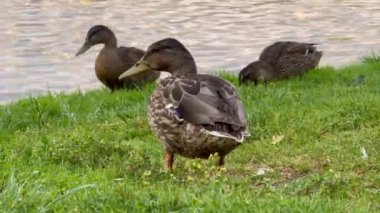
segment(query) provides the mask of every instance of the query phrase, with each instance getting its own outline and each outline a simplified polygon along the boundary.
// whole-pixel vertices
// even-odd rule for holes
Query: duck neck
[[[197,68],[194,60],[191,56],[190,58],[186,58],[186,59],[184,62],[180,63],[178,63],[178,66],[174,66],[172,70],[176,70],[171,74],[175,77],[193,76],[197,75]]]
[[[195,64],[193,65],[195,66],[184,66],[178,69],[173,73],[171,74],[175,77],[179,77],[192,76],[197,75],[197,72]]]
[[[117,41],[116,36],[112,33],[106,40],[104,43],[105,44],[105,48],[117,48]]]

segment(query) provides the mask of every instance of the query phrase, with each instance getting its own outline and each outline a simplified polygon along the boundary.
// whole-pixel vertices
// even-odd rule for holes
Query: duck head
[[[275,76],[274,70],[272,66],[268,63],[262,60],[258,60],[258,61],[253,62],[248,65],[240,71],[238,79],[239,81],[239,85],[247,84],[251,82],[254,82],[256,86],[260,82],[258,81],[263,81],[265,82],[270,80],[274,78]]]
[[[156,42],[150,45],[145,54],[136,64],[119,76],[119,79],[123,79],[127,77],[132,76],[144,72],[148,72],[153,70],[160,71],[165,71],[170,73],[173,75],[189,75],[197,73],[195,63],[193,58],[189,51],[184,47],[184,45],[177,40],[173,38],[167,38]]]
[[[76,56],[83,54],[85,52],[93,46],[97,44],[104,44],[107,46],[112,46],[116,47],[116,38],[114,33],[107,27],[103,25],[96,25],[92,27],[91,27],[87,34],[85,41],[81,48],[80,48],[76,54]]]

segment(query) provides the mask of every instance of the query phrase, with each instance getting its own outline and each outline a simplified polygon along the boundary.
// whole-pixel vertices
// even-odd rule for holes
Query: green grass
[[[380,210],[380,62],[377,58],[365,58],[362,63],[335,70],[330,67],[313,70],[302,78],[273,82],[266,85],[237,87],[247,110],[251,136],[244,144],[228,155],[225,170],[217,170],[215,156],[208,160],[188,159],[177,156],[173,175],[163,169],[164,151],[153,135],[147,122],[146,113],[147,104],[154,84],[140,91],[119,91],[111,94],[106,90],[100,90],[67,94],[51,94],[41,97],[24,99],[0,108],[0,212],[142,212],[146,211],[201,212],[239,211],[260,212],[372,212]],[[237,78],[225,73],[221,75],[236,84]],[[368,156],[362,155],[363,148]],[[258,175],[263,170],[267,172]]]

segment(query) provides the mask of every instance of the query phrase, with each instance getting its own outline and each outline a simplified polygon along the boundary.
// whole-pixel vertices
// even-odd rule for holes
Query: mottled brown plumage
[[[95,72],[98,79],[107,87],[112,91],[124,88],[133,88],[140,87],[147,83],[157,80],[159,76],[159,72],[154,72],[146,73],[121,80],[117,78],[127,69],[131,67],[144,55],[145,51],[132,47],[117,47],[117,40],[115,35],[108,27],[101,25],[94,26],[88,31],[85,42],[76,55],[79,55],[85,52],[92,46],[98,44],[104,44],[104,48],[99,53],[95,63]]]
[[[267,81],[275,79],[285,78],[293,76],[301,76],[308,71],[316,67],[318,64],[322,55],[322,51],[317,51],[314,43],[304,43],[288,41],[283,41],[281,42],[277,42],[265,48],[261,54],[257,63],[252,63],[243,69],[241,73],[240,83],[244,83],[252,81],[256,84],[261,80]]]
[[[224,156],[240,145],[244,138],[248,135],[247,128],[245,111],[236,91],[232,85],[225,81],[215,76],[209,75],[198,75],[195,63],[193,58],[187,49],[178,41],[172,38],[168,38],[154,43],[149,48],[145,56],[132,68],[120,76],[120,78],[144,71],[154,70],[167,71],[173,75],[162,80],[152,95],[148,111],[148,118],[154,132],[158,136],[166,151],[167,155],[167,167],[172,170],[173,154],[179,154],[191,158],[207,158],[212,154],[217,153],[220,157],[219,165],[224,165]]]

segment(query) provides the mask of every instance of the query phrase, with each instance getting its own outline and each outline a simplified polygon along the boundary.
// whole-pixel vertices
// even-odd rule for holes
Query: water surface
[[[152,42],[169,36],[177,38],[185,44],[194,56],[200,72],[210,72],[223,69],[233,72],[237,72],[246,65],[256,59],[264,47],[277,40],[291,40],[320,43],[319,48],[325,52],[320,65],[328,65],[338,66],[357,61],[364,55],[380,50],[380,5],[377,0],[361,1],[323,0],[285,0],[281,1],[265,0],[258,1],[246,0],[221,1],[173,0],[147,0],[143,1],[129,0],[89,1],[59,0],[55,1],[35,0],[1,1],[0,28],[0,99],[2,103],[28,96],[40,94],[49,91],[70,91],[78,89],[88,89],[101,87],[94,74],[94,61],[101,46],[97,46],[78,58],[73,56],[81,45],[90,26],[97,24],[107,24],[116,34],[120,45],[133,46],[145,49]]]

